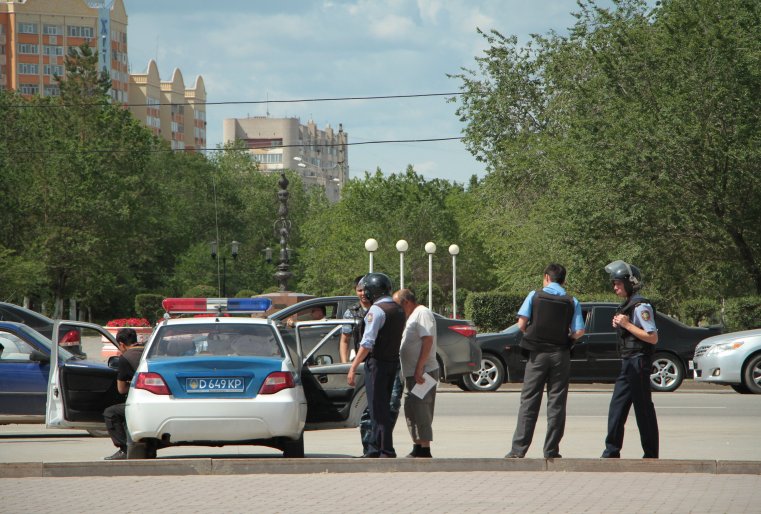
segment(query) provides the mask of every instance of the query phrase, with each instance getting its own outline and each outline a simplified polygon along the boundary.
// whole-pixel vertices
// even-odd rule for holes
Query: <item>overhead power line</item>
[[[279,100],[224,101],[214,102],[190,102],[188,101],[176,103],[157,103],[149,104],[145,103],[135,104],[114,104],[126,107],[150,107],[184,105],[250,105],[276,103],[330,102],[337,101],[377,100],[448,96],[455,96],[465,94],[461,92],[455,92],[451,93],[423,93],[417,94],[395,95],[362,96],[350,97],[333,97]],[[15,104],[14,107],[29,108],[91,107],[102,107],[104,103],[88,103],[70,104],[59,103],[37,104],[23,103],[25,104]]]

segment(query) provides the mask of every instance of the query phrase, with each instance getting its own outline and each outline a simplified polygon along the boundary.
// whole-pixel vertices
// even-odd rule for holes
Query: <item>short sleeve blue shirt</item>
[[[584,328],[584,321],[582,316],[580,304],[574,296],[573,300],[574,304],[574,312],[571,324],[571,333],[575,332]],[[518,312],[518,317],[523,317],[530,321],[531,319],[532,301],[536,291],[531,291],[524,300]],[[546,293],[561,296],[566,295],[565,289],[559,284],[553,282],[542,289]]]

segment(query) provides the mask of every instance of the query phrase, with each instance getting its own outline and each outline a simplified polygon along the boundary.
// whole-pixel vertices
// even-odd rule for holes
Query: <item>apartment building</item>
[[[56,96],[60,93],[54,75],[64,76],[64,59],[70,48],[76,48],[86,42],[99,53],[99,68],[108,70],[112,81],[112,97],[117,101],[126,102],[128,97],[127,14],[122,0],[5,0],[0,2],[0,89],[14,89],[25,95]]]
[[[186,88],[180,69],[175,69],[170,80],[162,82],[155,60],[150,60],[145,74],[130,74],[129,91],[129,100],[130,110],[136,118],[143,122],[154,134],[170,142],[172,149],[204,149],[206,145],[206,92],[202,76],[197,77],[192,88]]]
[[[155,62],[150,60],[146,73],[130,75],[127,40],[128,18],[123,0],[0,0],[0,89],[13,89],[24,95],[58,96],[60,92],[54,76],[64,76],[64,59],[70,48],[77,47],[86,42],[98,53],[100,69],[108,70],[112,83],[111,95],[114,101],[129,104],[130,111],[156,135],[170,142],[173,149],[203,149],[206,145],[206,92],[202,77],[197,77],[192,88],[186,88],[180,69],[175,69],[170,81],[162,82]]]
[[[329,125],[323,130],[318,129],[313,120],[304,125],[297,118],[247,117],[241,118],[225,119],[223,123],[223,139],[225,143],[239,140],[245,144],[263,172],[277,172],[284,169],[292,169],[298,171],[306,185],[323,187],[330,201],[337,201],[340,196],[340,190],[349,179],[349,168],[347,144],[348,136],[340,123],[338,131],[334,131]]]

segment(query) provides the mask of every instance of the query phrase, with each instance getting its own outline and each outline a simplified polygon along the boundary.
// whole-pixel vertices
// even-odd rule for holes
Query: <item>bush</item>
[[[517,313],[526,295],[509,293],[493,292],[484,293],[470,292],[467,297],[465,303],[465,317],[471,319],[481,332],[492,332],[501,330],[517,321]]]
[[[218,291],[216,287],[205,285],[197,285],[193,286],[186,290],[183,296],[189,298],[216,298],[218,295]]]
[[[155,324],[157,320],[161,318],[164,312],[162,305],[162,302],[165,296],[157,294],[144,293],[136,295],[135,300],[135,311],[138,317],[144,318],[148,319],[151,324]]]
[[[256,291],[248,289],[242,289],[236,293],[234,297],[237,298],[249,298],[254,297],[259,295]]]
[[[728,332],[752,329],[755,328],[761,328],[761,297],[757,296],[747,296],[727,299],[724,305],[724,324]]]
[[[721,319],[721,306],[718,301],[703,297],[687,299],[681,303],[678,311],[679,319],[687,324],[697,326],[703,326],[713,324],[720,323]]]

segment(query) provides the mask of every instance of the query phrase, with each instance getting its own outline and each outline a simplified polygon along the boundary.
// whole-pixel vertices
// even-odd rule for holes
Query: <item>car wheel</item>
[[[288,458],[304,458],[304,445],[303,432],[298,439],[294,440],[287,440],[283,443],[282,447],[283,453],[283,457]]]
[[[736,392],[742,394],[751,394],[751,391],[743,384],[730,384],[731,388]]]
[[[505,374],[504,366],[497,358],[487,354],[483,354],[481,362],[481,367],[478,371],[468,374],[463,377],[464,384],[469,391],[480,392],[496,391],[504,382]]]
[[[455,383],[460,390],[464,391],[469,392],[470,390],[465,382],[465,381],[464,377],[460,377]]]
[[[761,394],[761,354],[751,357],[745,368],[744,375],[744,384],[752,394]]]
[[[660,392],[671,392],[676,390],[681,384],[685,375],[684,366],[677,356],[666,353],[656,353],[652,359],[652,365],[650,378],[652,390]]]

